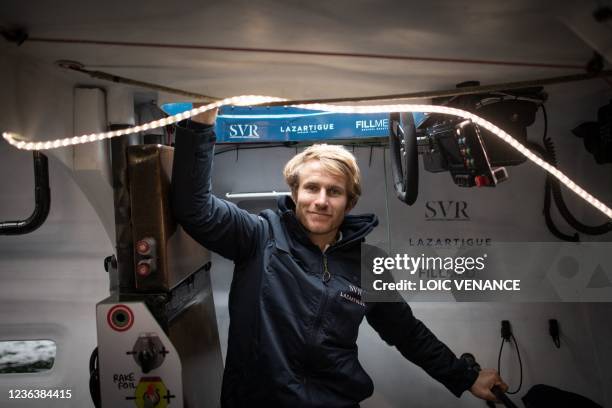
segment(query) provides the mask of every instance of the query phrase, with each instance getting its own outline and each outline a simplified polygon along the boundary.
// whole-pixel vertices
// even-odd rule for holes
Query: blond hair
[[[352,208],[356,205],[361,193],[361,188],[360,171],[355,158],[350,152],[340,145],[314,144],[292,158],[284,167],[283,174],[286,182],[295,196],[299,186],[299,172],[302,166],[307,162],[313,160],[318,160],[321,164],[324,170],[337,177],[342,175],[345,179],[348,199],[347,204],[347,208]]]

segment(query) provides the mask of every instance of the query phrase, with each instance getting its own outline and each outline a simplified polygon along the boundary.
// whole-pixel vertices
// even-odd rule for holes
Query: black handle
[[[506,407],[511,408],[518,408],[506,395],[498,386],[493,386],[491,391],[499,401],[503,403]],[[468,365],[472,370],[479,372],[481,369],[480,365],[476,362],[475,357],[470,353],[465,353],[460,356]]]
[[[34,173],[35,197],[35,207],[33,212],[26,220],[0,222],[0,235],[20,235],[29,233],[40,227],[46,220],[50,210],[51,196],[49,185],[48,160],[46,156],[38,151],[33,151]]]

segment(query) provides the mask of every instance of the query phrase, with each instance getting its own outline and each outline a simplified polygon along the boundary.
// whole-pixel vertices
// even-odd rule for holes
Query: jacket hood
[[[338,243],[343,245],[364,239],[366,235],[370,233],[374,227],[378,226],[378,217],[374,214],[365,214],[355,215],[349,214],[345,216],[340,228],[342,235],[342,240]],[[307,231],[298,220],[295,214],[296,206],[291,196],[286,195],[278,197],[278,208],[282,219],[286,220],[290,225],[296,229],[298,234],[307,237]]]

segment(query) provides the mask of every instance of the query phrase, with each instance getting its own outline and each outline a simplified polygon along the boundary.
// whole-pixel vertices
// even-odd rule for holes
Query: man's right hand
[[[192,121],[204,124],[210,125],[214,125],[217,117],[218,108],[214,108],[214,109],[201,113],[190,118]],[[194,103],[192,108],[198,108],[198,107],[206,105],[205,103]]]
[[[482,369],[473,385],[470,387],[470,392],[477,397],[486,400],[493,401],[497,401],[496,396],[490,391],[494,386],[498,386],[502,392],[506,392],[508,390],[508,386],[501,378],[496,370],[492,369]]]

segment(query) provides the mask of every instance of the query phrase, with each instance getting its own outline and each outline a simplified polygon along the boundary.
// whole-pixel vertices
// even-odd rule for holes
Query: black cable
[[[579,234],[575,233],[571,235],[566,234],[560,231],[554,223],[550,211],[552,202],[551,204],[552,187],[551,180],[547,177],[545,183],[544,206],[543,211],[546,225],[551,233],[556,237],[562,240],[569,242],[580,242]]]
[[[515,394],[519,392],[522,387],[523,379],[523,371],[522,362],[520,354],[520,350],[519,350],[517,341],[513,334],[511,336],[515,346],[517,353],[519,363],[520,371],[520,380],[518,388],[514,391],[508,391],[505,393],[510,394]]]
[[[89,362],[89,373],[90,371],[89,387],[90,395],[95,408],[101,408],[101,397],[99,372],[98,361],[98,348],[96,347],[92,352]]]
[[[558,238],[565,241],[572,242],[580,242],[579,234],[575,233],[570,235],[565,234],[558,229],[551,216],[551,196],[553,191],[554,181],[557,181],[551,175],[547,173],[545,182],[544,211],[545,222],[550,232]],[[537,149],[544,160],[557,167],[554,147],[550,150],[546,147],[548,138],[548,118],[546,109],[543,103],[540,105],[543,115],[544,129],[542,137],[544,148],[534,143],[530,144]],[[558,206],[557,199],[554,203]]]
[[[545,183],[544,200],[543,212],[545,220],[545,223],[550,232],[557,238],[564,241],[573,242],[579,242],[579,236],[576,232],[572,235],[568,235],[560,231],[554,222],[551,213],[551,209],[552,199],[551,201],[552,191],[551,176],[547,174]],[[533,142],[529,142],[527,143],[531,150],[539,154],[544,160],[548,161],[547,152],[543,147]]]
[[[587,225],[576,219],[567,206],[562,195],[561,185],[559,181],[551,176],[547,176],[550,181],[553,197],[556,205],[561,215],[570,226],[579,232],[590,235],[601,235],[612,231],[612,222],[606,222],[600,225],[594,226]],[[547,153],[545,159],[555,167],[559,167],[556,156],[555,147],[551,138],[547,136],[547,129],[548,125],[547,112],[543,103],[541,106],[544,119],[544,134],[542,138],[542,142]]]
[[[589,235],[601,235],[612,231],[612,222],[606,222],[600,225],[594,226],[587,225],[576,219],[567,206],[564,200],[560,183],[558,180],[550,178],[550,183],[553,197],[559,212],[567,223],[573,228],[579,232]],[[547,150],[552,148],[552,142],[549,138],[547,141],[548,148]]]
[[[502,339],[498,355],[498,359],[497,370],[500,376],[501,376],[501,357],[505,339],[502,338]]]
[[[571,235],[565,234],[558,229],[553,220],[551,214],[551,196],[552,196],[560,214],[570,226],[580,232],[591,235],[597,235],[604,234],[612,230],[612,223],[609,222],[595,227],[586,225],[577,220],[569,210],[564,200],[562,195],[560,182],[555,178],[547,173],[545,185],[544,202],[543,212],[546,225],[550,232],[556,237],[562,240],[570,242],[580,242],[579,234],[575,233]],[[544,147],[532,142],[528,143],[531,149],[537,153],[545,160],[554,167],[558,167],[554,145],[551,138],[547,136],[548,130],[548,123],[547,112],[543,103],[541,106],[544,122],[544,130],[542,138]]]
[[[520,378],[519,385],[516,390],[512,391],[506,391],[506,394],[517,394],[521,390],[523,381],[523,370],[522,361],[519,350],[517,341],[513,334],[511,334],[511,338],[514,343],[518,358],[520,371]],[[498,356],[498,372],[501,377],[501,357],[504,344],[506,340],[502,337],[502,342],[500,348]]]

